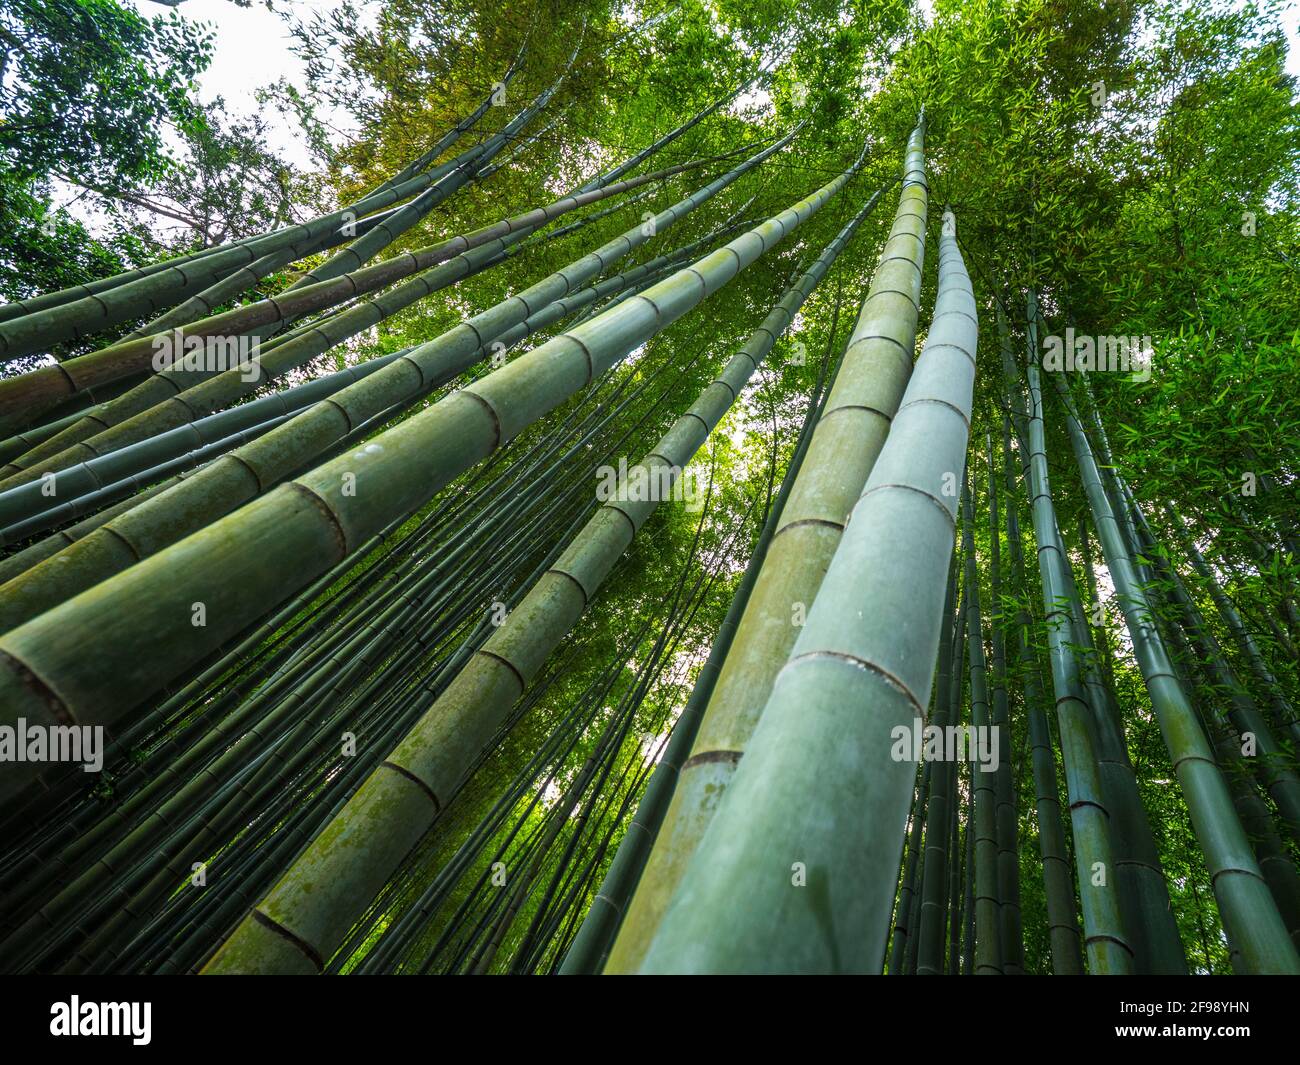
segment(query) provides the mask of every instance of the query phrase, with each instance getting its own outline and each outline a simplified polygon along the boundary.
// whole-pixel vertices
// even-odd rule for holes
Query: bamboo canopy
[[[927,201],[924,167],[924,115],[909,138],[903,164],[903,183],[893,224],[843,358],[843,367],[809,441],[809,452],[773,535],[772,560],[756,577],[756,586],[703,717],[697,737],[634,898],[610,957],[608,972],[634,971],[691,854],[696,848],[743,751],[775,674],[799,634],[794,620],[814,599],[848,514],[880,450],[909,373],[919,307]]]

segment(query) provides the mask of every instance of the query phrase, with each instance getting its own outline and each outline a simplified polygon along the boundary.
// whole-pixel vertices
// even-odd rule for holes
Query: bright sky
[[[176,10],[191,22],[207,23],[214,32],[214,49],[210,67],[197,78],[200,98],[207,103],[220,94],[233,114],[248,114],[258,110],[255,91],[284,77],[302,89],[305,85],[304,65],[291,50],[292,42],[282,16],[267,10],[264,6],[239,7],[226,0],[185,0]],[[306,167],[310,164],[308,150],[287,120],[272,112],[265,117],[281,135],[281,141],[271,146],[288,162]],[[341,6],[338,0],[277,0],[276,8],[295,12],[303,20]],[[146,18],[168,13],[167,8],[150,0],[119,0]],[[324,115],[335,126],[347,128],[346,115]]]

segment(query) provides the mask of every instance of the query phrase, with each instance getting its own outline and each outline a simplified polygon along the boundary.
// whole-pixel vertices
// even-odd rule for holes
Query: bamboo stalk
[[[1045,711],[1038,661],[1033,648],[1033,620],[1023,601],[1018,607],[1015,627],[1035,798],[1035,810],[1039,831],[1039,851],[1043,865],[1044,885],[1053,972],[1057,975],[1082,975],[1084,971],[1079,927],[1076,914],[1073,877],[1069,863],[1058,795],[1058,784],[1049,723]],[[1021,540],[1015,476],[1011,447],[1010,416],[1004,413],[1002,421],[1004,474],[1008,497],[1005,520],[1015,588],[1028,589]],[[1004,342],[1004,359],[1011,359],[1000,304],[998,305],[1000,332]]]
[[[916,971],[918,975],[938,975],[942,973],[945,926],[945,894],[949,887],[948,852],[956,778],[949,763],[943,763],[934,777],[928,812],[929,827],[925,837],[923,887],[917,932],[917,958]],[[954,715],[953,688],[954,633],[958,581],[955,555],[950,565],[938,654],[934,696],[933,725],[941,731],[951,724]]]
[[[940,248],[938,296],[929,334],[892,426],[788,661],[777,678],[752,740],[690,863],[641,966],[642,972],[878,971],[884,957],[915,764],[897,757],[899,727],[909,733],[923,721],[934,671],[955,525],[955,488],[963,470],[975,366],[976,306],[955,237],[955,219],[945,212]]]
[[[1193,826],[1209,865],[1225,931],[1234,950],[1239,951],[1243,966],[1250,972],[1300,972],[1300,960],[1256,862],[1209,743],[1170,662],[1101,480],[1089,444],[1065,393],[1066,424],[1107,563],[1133,642],[1134,649],[1192,818]]]
[[[990,435],[986,440],[988,465],[989,567],[992,602],[990,613],[990,642],[992,653],[992,709],[991,722],[999,749],[998,767],[995,773],[998,896],[999,900],[999,942],[1004,974],[1024,975],[1024,959],[1020,904],[1018,841],[1018,821],[1012,762],[1012,741],[1008,694],[1001,564],[1000,521],[993,446]]]
[[[673,732],[575,938],[559,969],[561,975],[597,974],[603,969],[620,925],[662,825],[683,764],[689,754],[706,707],[758,577],[780,517],[805,458],[813,430],[821,414],[826,394],[819,389],[811,404],[795,450],[746,568],[687,702],[673,728]],[[826,356],[829,360],[839,318],[840,302],[838,294],[830,327]]]
[[[264,436],[213,463],[201,475],[115,521],[111,530],[91,535],[23,576],[0,598],[0,631],[17,626],[252,500],[301,469],[371,419],[408,404],[472,366],[512,328],[545,309],[690,212],[786,144],[791,134],[658,215],[655,227],[643,223],[524,290],[411,351],[378,372],[302,412]],[[461,404],[466,419],[490,430],[491,440],[503,439],[489,412],[486,427],[482,423],[485,411]],[[693,287],[689,270],[676,275],[676,287],[683,292]],[[607,314],[573,328],[582,334],[596,327]],[[742,236],[713,254],[726,257]],[[656,306],[642,295],[640,305]]]
[[[866,213],[861,211],[783,298],[713,383],[620,483],[620,490],[600,508],[561,556],[333,821],[216,954],[205,969],[206,973],[320,971],[363,906],[372,898],[405,854],[427,831],[458,787],[471,763],[586,608],[620,556],[661,500],[663,492],[636,493],[633,486],[675,480],[720,420]],[[806,201],[810,214],[845,182],[845,174]]]
[[[190,309],[185,305],[120,342],[43,369],[0,383],[0,426],[7,425],[5,411],[13,410],[26,420],[83,389],[108,383],[151,367],[161,344],[176,344],[175,329],[187,339],[256,335],[259,342],[304,316],[368,294],[489,244],[499,249],[576,209],[703,166],[708,159],[683,164],[586,193],[567,195],[551,203],[365,267],[360,262],[352,272],[318,270],[304,276],[284,292],[219,313],[211,312],[221,301],[216,297]],[[162,370],[168,388],[152,380],[95,409],[81,424],[64,430],[41,450],[49,456],[60,443],[67,447],[89,434],[101,431],[210,376],[216,371],[187,370],[179,366]],[[54,381],[50,389],[40,383],[47,377]],[[22,477],[29,479],[34,471],[27,468]],[[34,472],[52,467],[48,462]]]
[[[973,895],[975,926],[974,973],[978,975],[1001,975],[1003,971],[1001,944],[996,776],[972,762],[970,771],[974,805],[974,891]],[[973,509],[968,485],[962,485],[962,528],[965,575],[964,594],[969,604],[967,644],[970,674],[972,725],[980,732],[987,734],[991,724],[986,656],[984,647],[978,565],[975,553]]]
[[[902,880],[896,905],[887,971],[891,975],[903,975],[915,971],[908,963],[909,954],[914,962],[917,938],[913,922],[917,918],[919,889],[918,872],[927,815],[927,806],[934,763],[927,761],[920,772],[920,779],[912,805]]]
[[[175,676],[393,522],[416,511],[455,476],[479,462],[723,286],[825,204],[850,177],[848,171],[797,204],[636,297],[556,337],[355,449],[305,474],[8,633],[0,641],[0,689],[6,722],[22,717],[36,725],[71,719],[82,724],[112,724]],[[306,440],[318,449],[320,419],[337,427],[323,438],[333,444],[344,421],[346,389],[310,410],[321,412]],[[7,801],[38,774],[32,763],[8,763],[0,777],[0,793]],[[277,437],[305,417],[301,415],[243,449],[265,446],[271,469],[286,462]],[[219,470],[222,459],[207,469],[248,488],[253,465]],[[360,382],[368,397],[371,386],[405,359]],[[126,648],[153,647],[157,653],[141,657]]]
[[[609,958],[606,973],[636,971],[669,901],[742,757],[778,670],[795,642],[804,614],[814,601],[851,509],[878,456],[911,371],[920,294],[927,202],[924,155],[924,115],[909,137],[903,164],[903,184],[891,230],[843,357],[842,366],[765,562],[708,706],[689,759],[684,764],[666,817]]]
[[[1084,945],[1090,974],[1126,974],[1131,971],[1134,952],[1125,925],[1119,890],[1112,821],[1101,774],[1095,716],[1085,691],[1079,663],[1073,649],[1073,583],[1068,578],[1068,565],[1060,540],[1050,485],[1038,371],[1037,312],[1035,293],[1031,290],[1027,299],[1029,411],[1025,421],[1028,438],[1029,489],[1038,557],[1044,621],[1048,628],[1051,670],[1073,835],[1076,870],[1083,917]]]

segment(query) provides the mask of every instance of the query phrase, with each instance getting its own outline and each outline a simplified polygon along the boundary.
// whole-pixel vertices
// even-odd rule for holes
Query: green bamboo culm
[[[1079,765],[1080,774],[1090,775],[1095,767],[1111,851],[1112,864],[1093,865],[1092,877],[1102,889],[1113,880],[1127,947],[1132,951],[1131,967],[1136,973],[1186,974],[1187,965],[1153,831],[1138,789],[1119,706],[1098,665],[1093,635],[1055,515],[1048,499],[1043,507],[1052,511],[1037,533],[1047,538],[1040,541],[1040,572],[1054,587],[1054,614],[1048,614],[1048,624],[1064,638],[1060,653],[1069,653],[1071,659],[1059,663],[1063,672],[1053,680],[1058,696],[1070,690],[1070,700],[1057,706],[1088,713],[1088,734],[1096,767]],[[1037,319],[1028,326],[1032,352],[1036,351]],[[1033,446],[1027,441],[1020,454],[1032,454]],[[1045,469],[1042,484],[1050,492]],[[1031,470],[1026,480],[1032,483],[1036,472]]]
[[[1088,970],[1091,974],[1127,974],[1132,971],[1133,948],[1127,931],[1119,893],[1115,844],[1112,834],[1112,820],[1103,785],[1093,711],[1086,694],[1074,641],[1075,591],[1061,544],[1050,484],[1037,359],[1037,301],[1032,289],[1027,298],[1027,326],[1029,405],[1025,420],[1027,434],[1028,478],[1043,605],[1063,767],[1066,778]]]
[[[474,179],[482,167],[512,140],[519,130],[543,110],[569,72],[581,46],[581,37],[561,74],[498,132],[446,163],[401,182],[386,183],[359,202],[304,224],[285,228],[254,240],[222,249],[180,269],[176,268],[88,297],[0,323],[0,358],[38,351],[56,342],[103,329],[140,313],[153,313],[202,284],[217,282],[193,299],[149,322],[147,331],[168,329],[182,324],[196,313],[207,313],[264,277],[299,258],[343,241],[321,239],[341,232],[350,239],[358,216],[415,197],[366,231],[315,271],[310,280],[322,280],[361,265],[449,196]],[[101,369],[60,373],[55,366],[24,375],[22,399],[28,416],[68,389],[79,390],[105,381]],[[9,416],[7,399],[0,399],[0,425]],[[231,267],[237,272],[218,281]]]
[[[301,317],[362,296],[486,245],[525,236],[572,210],[699,167],[703,162],[694,161],[585,193],[569,195],[537,208],[346,273],[334,273],[305,284],[298,283],[285,292],[207,316],[168,315],[159,327],[62,363],[55,373],[61,387],[76,388],[86,381],[96,385],[149,369],[167,345],[176,349],[176,366],[168,366],[122,395],[86,413],[83,423],[68,427],[43,446],[34,457],[45,461],[19,463],[23,480],[55,468],[60,446],[68,447],[176,395],[191,385],[214,375],[214,371],[184,369],[183,344],[204,337],[228,339],[254,335],[260,342]],[[29,415],[32,405],[24,402],[24,390],[35,383],[29,374],[0,385],[0,412],[5,409],[7,395]],[[258,386],[268,377],[254,365],[242,375]],[[450,268],[434,276],[456,279],[458,274]],[[3,486],[19,482],[16,474],[9,474]],[[52,396],[51,404],[67,397]],[[490,254],[478,258],[488,262]]]
[[[998,850],[996,773],[972,762],[971,771],[974,802],[974,883],[975,929],[974,972],[978,975],[1003,975],[1001,939],[1001,899],[999,891],[999,857]],[[978,567],[974,539],[974,516],[969,485],[962,485],[962,526],[965,575],[964,592],[969,604],[967,636],[971,692],[971,719],[977,735],[997,736],[990,730],[991,720],[987,662],[984,647]]]
[[[991,597],[990,628],[993,685],[991,722],[999,753],[995,776],[998,892],[999,896],[999,939],[1003,970],[1006,975],[1024,975],[1024,959],[1019,876],[1018,817],[1012,760],[1012,743],[1005,640],[1006,621],[1004,615],[1000,538],[1001,528],[994,449],[990,434],[986,439],[988,468],[989,568]]]
[[[947,962],[949,975],[958,975],[960,963],[961,934],[966,881],[965,873],[967,866],[962,833],[963,820],[960,787],[962,763],[953,760],[948,766],[951,823],[948,863],[950,873],[947,896],[949,903],[948,935],[949,947]],[[963,595],[953,634],[949,667],[951,686],[949,702],[951,724],[961,725],[966,684],[966,638],[967,604]],[[960,559],[954,556],[954,570],[961,571]],[[974,795],[968,787],[967,800]]]
[[[1035,810],[1043,872],[1052,971],[1057,975],[1082,975],[1084,969],[1073,882],[1062,823],[1055,759],[1034,643],[1034,622],[1027,605],[1022,600],[1017,607],[1014,628],[1035,799]],[[1017,491],[1016,465],[1011,446],[1011,414],[1004,411],[1002,418],[1003,475],[1008,497],[1004,517],[1014,588],[1028,589],[1017,500],[1030,495],[1028,482],[1023,493]],[[1015,406],[1022,392],[1013,386],[1018,379],[1003,308],[999,300],[996,308],[1005,384]],[[1023,420],[1023,412],[1017,409],[1017,418]]]
[[[196,477],[131,512],[21,576],[0,596],[0,631],[16,627],[158,551],[255,498],[311,464],[369,420],[410,403],[474,365],[507,332],[607,270],[609,265],[664,231],[787,144],[792,132],[679,202],[532,285],[410,351],[375,374],[306,409],[257,440],[220,459]],[[197,387],[250,389],[239,372],[227,372]],[[443,265],[449,267],[490,250],[490,243]],[[303,337],[317,354],[331,345]],[[187,402],[177,401],[175,405],[193,416]],[[267,354],[264,363],[280,357]]]
[[[149,696],[400,517],[413,513],[458,475],[473,466],[619,362],[628,353],[723,287],[836,195],[855,170],[847,171],[783,212],[642,293],[559,335],[367,442],[260,497],[255,501],[0,637],[0,701],[5,722],[111,724]],[[0,777],[0,801],[11,798],[38,776],[33,763],[9,763]],[[399,360],[358,384],[364,389],[404,362]],[[300,415],[255,443],[264,443],[305,416]],[[150,656],[129,650],[152,647]]]
[[[1300,722],[1293,707],[1267,664],[1254,636],[1221,586],[1195,541],[1189,534],[1181,517],[1172,506],[1165,505],[1164,513],[1178,545],[1184,550],[1201,584],[1208,592],[1220,617],[1236,642],[1260,689],[1266,693],[1272,705],[1277,722],[1288,731],[1293,744],[1300,750]]]
[[[1205,732],[1174,671],[1100,477],[1092,451],[1062,382],[1059,386],[1069,436],[1107,564],[1133,643],[1134,654],[1141,670],[1192,819],[1193,828],[1205,854],[1228,941],[1247,973],[1300,973],[1300,959],[1262,875]]]
[[[706,708],[765,559],[781,515],[803,463],[815,427],[821,415],[828,392],[819,390],[807,415],[794,452],[743,575],[685,706],[625,833],[560,968],[560,975],[591,975],[602,971],[622,920],[661,827],[678,780],[682,764],[689,755]],[[840,314],[841,292],[837,297],[828,333],[826,360],[830,360]]]
[[[406,348],[228,409],[162,433],[124,448],[74,464],[51,476],[45,484],[36,481],[0,492],[0,526],[5,526],[61,506],[83,494],[151,468],[188,451],[216,443],[233,434],[258,427],[269,420],[294,413],[371,374],[411,350]],[[42,490],[49,483],[57,485],[57,494]],[[0,533],[0,542],[9,538]]]
[[[605,967],[607,973],[636,971],[673,893],[741,759],[780,666],[789,655],[809,604],[813,602],[852,508],[878,456],[911,371],[920,298],[928,199],[924,153],[925,118],[922,112],[906,146],[899,202],[889,235],[842,360],[842,364],[770,548],[702,722],[689,759],[684,763],[669,809]]]
[[[1249,762],[1265,790],[1276,805],[1292,839],[1300,843],[1300,780],[1295,771],[1293,754],[1276,736],[1256,701],[1229,664],[1216,637],[1201,621],[1199,610],[1188,598],[1180,577],[1171,572],[1173,605],[1175,611],[1189,611],[1194,615],[1187,630],[1197,648],[1199,660],[1209,667],[1215,685],[1228,696],[1226,710],[1217,710],[1215,715],[1239,735],[1252,735],[1256,753]],[[1099,417],[1091,421],[1101,462],[1097,467],[1105,493],[1118,520],[1121,536],[1130,558],[1147,560],[1137,572],[1145,585],[1161,570],[1161,562],[1143,549],[1149,544],[1152,553],[1160,550],[1127,483],[1114,468],[1109,443]],[[1059,391],[1063,383],[1055,379]]]
[[[642,972],[878,972],[883,964],[915,767],[911,740],[924,718],[937,655],[956,520],[956,492],[964,467],[975,370],[976,304],[956,239],[956,220],[946,211],[940,243],[938,294],[930,330],[883,449],[850,520],[789,660],[779,674],[748,749],[670,904],[641,967]]]
[[[1198,666],[1213,693],[1214,712],[1208,713],[1190,696],[1216,752],[1240,820],[1249,838],[1262,874],[1294,944],[1300,947],[1300,872],[1288,856],[1269,809],[1256,786],[1257,772],[1253,772],[1242,752],[1241,736],[1218,707],[1217,692],[1240,687],[1214,636],[1163,549],[1158,546],[1140,510],[1130,507],[1130,522],[1137,535],[1142,555],[1151,561],[1157,581],[1148,586],[1148,595],[1160,596],[1180,623],[1167,618],[1164,628],[1172,640],[1176,663],[1184,667],[1179,679],[1191,694],[1191,676]],[[1260,758],[1258,750],[1251,762]]]
[[[187,265],[231,248],[247,246],[261,240],[271,234],[261,233],[235,241],[164,260],[150,266],[136,268],[102,279],[76,285],[29,299],[16,301],[0,308],[0,321],[6,321],[64,305],[75,300],[91,297],[126,284]],[[335,228],[331,245],[341,243],[350,229],[355,226],[358,232],[377,214],[350,222],[347,215],[357,215],[359,205],[401,187],[408,196],[413,188],[423,187],[438,177],[438,173],[426,174],[432,163],[479,122],[492,106],[498,91],[495,85],[474,111],[462,119],[426,152],[364,195],[361,201],[343,208],[343,217]],[[524,46],[501,79],[501,84],[508,85],[519,72],[526,50]],[[250,274],[247,280],[233,295],[259,280],[257,274]],[[203,276],[217,276],[237,272],[232,268],[228,271],[218,269]]]
[[[363,216],[391,206],[429,187],[438,178],[427,172],[310,221],[216,249],[189,262],[170,260],[159,270],[146,273],[118,286],[52,306],[48,306],[0,323],[0,360],[15,358],[69,338],[98,332],[120,322],[155,311],[232,271],[256,262],[263,256],[293,247],[296,259],[316,248],[314,243],[331,234],[342,244],[341,228],[355,223]]]
[[[945,907],[949,876],[948,851],[956,779],[952,764],[945,763],[934,773],[927,817],[929,821],[924,847],[923,888],[916,931],[917,945],[917,975],[938,975],[942,973],[945,930]],[[955,555],[951,563],[939,644],[932,724],[941,730],[952,724],[954,699],[952,678],[958,580]]]
[[[666,493],[644,489],[676,478],[721,419],[867,213],[865,208],[845,227],[816,262],[783,297],[714,382],[639,463],[629,469],[625,479],[435,703],[210,961],[205,972],[319,972],[351,925],[412,846],[425,834],[472,764],[553,651],[592,601],[602,583]],[[844,183],[842,177],[821,190],[823,203]]]
[[[922,840],[926,830],[930,789],[933,776],[933,762],[925,762],[913,801],[907,836],[906,856],[893,925],[887,972],[892,975],[904,975],[914,971],[917,939],[915,924],[919,909],[920,860],[922,851]]]
[[[262,355],[252,367],[224,372],[174,394],[138,414],[76,444],[52,457],[41,458],[40,448],[23,457],[21,463],[39,461],[2,483],[28,487],[31,475],[55,470],[62,493],[66,471],[83,462],[116,462],[129,449],[153,450],[161,437],[174,437],[192,426],[253,407],[262,400],[231,407],[238,398],[259,388],[267,379],[280,376],[377,321],[395,309],[503,259],[497,247],[474,251],[427,272],[375,300],[365,300],[307,329],[289,334]],[[729,236],[744,227],[739,224],[718,228],[698,240],[553,301],[492,341],[493,356],[500,355],[523,339],[587,306],[596,311],[595,301],[634,286],[651,284],[717,238]],[[177,372],[155,374],[147,384],[157,385],[163,395],[180,386]],[[49,589],[45,602],[57,602],[71,594],[67,576],[57,579],[65,587]],[[0,613],[12,626],[16,615]],[[104,407],[95,412],[96,421],[105,417]],[[414,348],[404,348],[398,357],[407,356]],[[499,246],[514,237],[493,241]],[[375,359],[357,366],[370,367]],[[19,489],[7,488],[0,496]]]

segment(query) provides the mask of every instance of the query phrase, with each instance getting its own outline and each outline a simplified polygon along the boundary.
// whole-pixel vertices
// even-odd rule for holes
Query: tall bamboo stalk
[[[1044,621],[1047,625],[1061,749],[1070,806],[1078,884],[1083,915],[1084,943],[1090,974],[1125,974],[1131,971],[1133,952],[1121,905],[1112,821],[1101,774],[1095,718],[1086,694],[1074,647],[1072,583],[1060,539],[1050,487],[1037,359],[1037,309],[1034,291],[1027,296],[1029,412],[1026,419],[1031,506],[1038,554]]]
[[[975,922],[974,973],[978,975],[1001,975],[1003,970],[999,884],[996,773],[972,762],[970,771],[974,805],[974,819],[971,826],[974,832],[974,916]],[[978,570],[974,540],[974,513],[968,484],[962,486],[962,528],[965,575],[964,595],[969,605],[968,649],[971,692],[971,721],[977,733],[990,734],[991,721]]]
[[[919,870],[923,837],[926,833],[927,809],[933,763],[927,761],[922,768],[912,805],[902,880],[895,912],[887,971],[892,975],[903,975],[909,971],[905,960],[910,953],[913,959],[917,939],[915,925],[919,909]]]
[[[692,751],[682,770],[667,815],[609,957],[606,973],[631,972],[638,967],[670,899],[740,761],[779,668],[788,655],[842,535],[844,523],[879,454],[910,373],[920,295],[927,203],[924,164],[924,114],[910,136],[904,158],[903,183],[893,224],[843,357],[842,365],[770,549],[707,709]]]
[[[1020,901],[1018,842],[1018,825],[1012,761],[1012,740],[1008,695],[1001,562],[1001,533],[994,454],[991,437],[986,438],[988,465],[988,503],[990,544],[989,567],[992,602],[990,614],[990,643],[992,651],[992,710],[991,721],[999,748],[998,767],[995,774],[1000,950],[1004,974],[1023,975],[1024,964]]]
[[[1084,971],[1079,927],[1076,913],[1073,877],[1068,857],[1060,807],[1056,766],[1037,657],[1033,646],[1034,621],[1025,602],[1019,602],[1015,622],[1017,656],[1035,796],[1035,809],[1043,871],[1045,896],[1053,972],[1058,975],[1081,975]],[[1011,446],[1011,416],[1004,412],[1002,420],[1002,451],[1007,500],[1005,522],[1015,588],[1028,590],[1022,547],[1015,466]],[[1001,303],[996,307],[1005,366],[1009,363],[1008,383],[1016,378]]]
[[[1300,972],[1300,960],[1260,871],[1205,733],[1175,674],[1102,483],[1089,445],[1067,393],[1062,390],[1066,424],[1104,553],[1133,642],[1134,652],[1146,684],[1192,819],[1194,830],[1205,854],[1229,943],[1240,955],[1243,966],[1250,972]]]
[[[909,733],[923,722],[933,678],[956,514],[955,488],[963,469],[975,365],[976,307],[955,237],[955,220],[945,213],[940,249],[938,297],[928,337],[892,427],[788,662],[778,676],[751,743],[675,894],[641,967],[643,971],[878,971],[884,958],[915,764],[896,757],[899,727]]]
[[[848,170],[797,204],[643,293],[560,335],[351,451],[270,492],[249,505],[0,637],[0,688],[6,723],[21,717],[37,725],[70,720],[82,724],[111,724],[178,674],[396,520],[414,512],[458,474],[473,466],[726,284],[821,208],[851,178]],[[39,774],[36,765],[7,763],[0,779],[0,796],[9,800]],[[314,409],[327,419],[343,419],[345,390]],[[301,415],[253,444],[263,444],[305,416]],[[366,389],[404,359],[359,383]],[[127,648],[155,647],[158,653],[142,657]],[[230,472],[247,484],[250,467]]]
[[[800,437],[744,573],[687,702],[678,718],[664,751],[577,934],[559,970],[562,975],[598,974],[603,968],[620,925],[666,814],[683,763],[689,754],[705,710],[772,541],[782,513],[807,452],[812,433],[821,415],[826,395],[820,388],[807,414]],[[840,297],[837,293],[823,368],[830,359],[839,319]]]
[[[115,521],[111,529],[97,531],[20,577],[0,601],[0,630],[17,626],[256,498],[308,465],[370,420],[406,406],[475,364],[511,329],[544,310],[703,203],[789,142],[791,134],[658,215],[655,226],[643,223],[533,285],[411,351],[373,375],[306,409],[260,438],[219,459],[195,477]],[[475,405],[458,404],[470,422],[480,422],[480,433],[499,443],[503,435],[490,413]],[[741,236],[713,254],[736,262],[727,248],[754,245]],[[619,312],[625,316],[632,306],[656,306],[642,295]],[[676,275],[678,289],[692,288],[689,271]],[[594,329],[603,317],[573,327],[576,334]],[[770,235],[760,252],[775,241]]]
[[[714,382],[635,467],[541,579],[347,805],[216,954],[205,972],[319,972],[363,907],[434,821],[477,755],[597,593],[616,562],[662,499],[662,492],[637,493],[636,484],[672,483],[721,419],[867,212],[865,208],[845,227],[808,272],[783,297]],[[841,176],[818,193],[823,204],[848,178]]]
[[[190,387],[217,375],[217,370],[187,370],[182,363],[162,370],[122,395],[95,408],[31,452],[5,468],[0,489],[28,481],[46,471],[61,469],[83,455],[67,451],[90,437],[98,440],[100,455],[115,437],[103,438],[102,432],[177,396],[181,398],[171,406],[193,409],[231,401],[320,352],[319,338],[335,342],[375,322],[375,315],[363,313],[373,306],[386,315],[499,261],[497,254],[558,217],[580,207],[705,165],[702,159],[582,194],[567,195],[548,204],[348,273],[338,274],[206,317],[183,316],[175,321],[185,339],[254,336],[260,343],[253,367],[223,368],[223,385],[238,380],[242,388],[227,387],[219,398],[184,394]],[[160,344],[175,342],[176,336],[166,328],[146,332],[60,364],[68,388],[81,387],[83,381],[108,381],[152,366]],[[423,276],[378,300],[351,310],[340,321],[357,323],[351,330],[300,331],[297,344],[280,343],[262,346],[261,341],[305,316],[366,295],[418,273]],[[25,376],[4,384],[21,404]],[[136,422],[135,440],[146,426]],[[0,411],[7,392],[0,386]],[[466,254],[480,248],[486,249],[473,257]]]
[[[1261,690],[1266,693],[1273,707],[1277,722],[1289,732],[1293,743],[1300,745],[1300,719],[1265,660],[1257,642],[1223,589],[1198,546],[1174,508],[1166,504],[1164,512],[1177,541],[1186,553],[1197,575],[1208,592],[1221,618],[1236,642]]]
[[[917,930],[917,975],[938,975],[942,972],[945,929],[945,904],[953,901],[946,896],[949,887],[948,850],[950,843],[950,824],[956,798],[954,765],[944,762],[934,776],[928,816],[931,825],[925,836],[923,887]],[[958,585],[956,559],[951,560],[940,638],[935,685],[933,723],[936,728],[942,730],[952,723],[954,714],[953,669],[957,589]]]
[[[1272,814],[1256,788],[1259,773],[1250,767],[1242,751],[1241,738],[1218,705],[1220,691],[1232,691],[1236,681],[1217,643],[1168,558],[1159,550],[1140,511],[1133,509],[1131,518],[1145,557],[1151,560],[1157,581],[1149,586],[1148,596],[1161,596],[1174,614],[1181,616],[1181,624],[1170,619],[1161,627],[1173,644],[1175,664],[1182,667],[1178,675],[1213,745],[1239,817],[1252,846],[1262,874],[1294,943],[1300,948],[1300,874],[1274,824]],[[1208,679],[1214,710],[1208,713],[1192,688],[1197,670]]]

